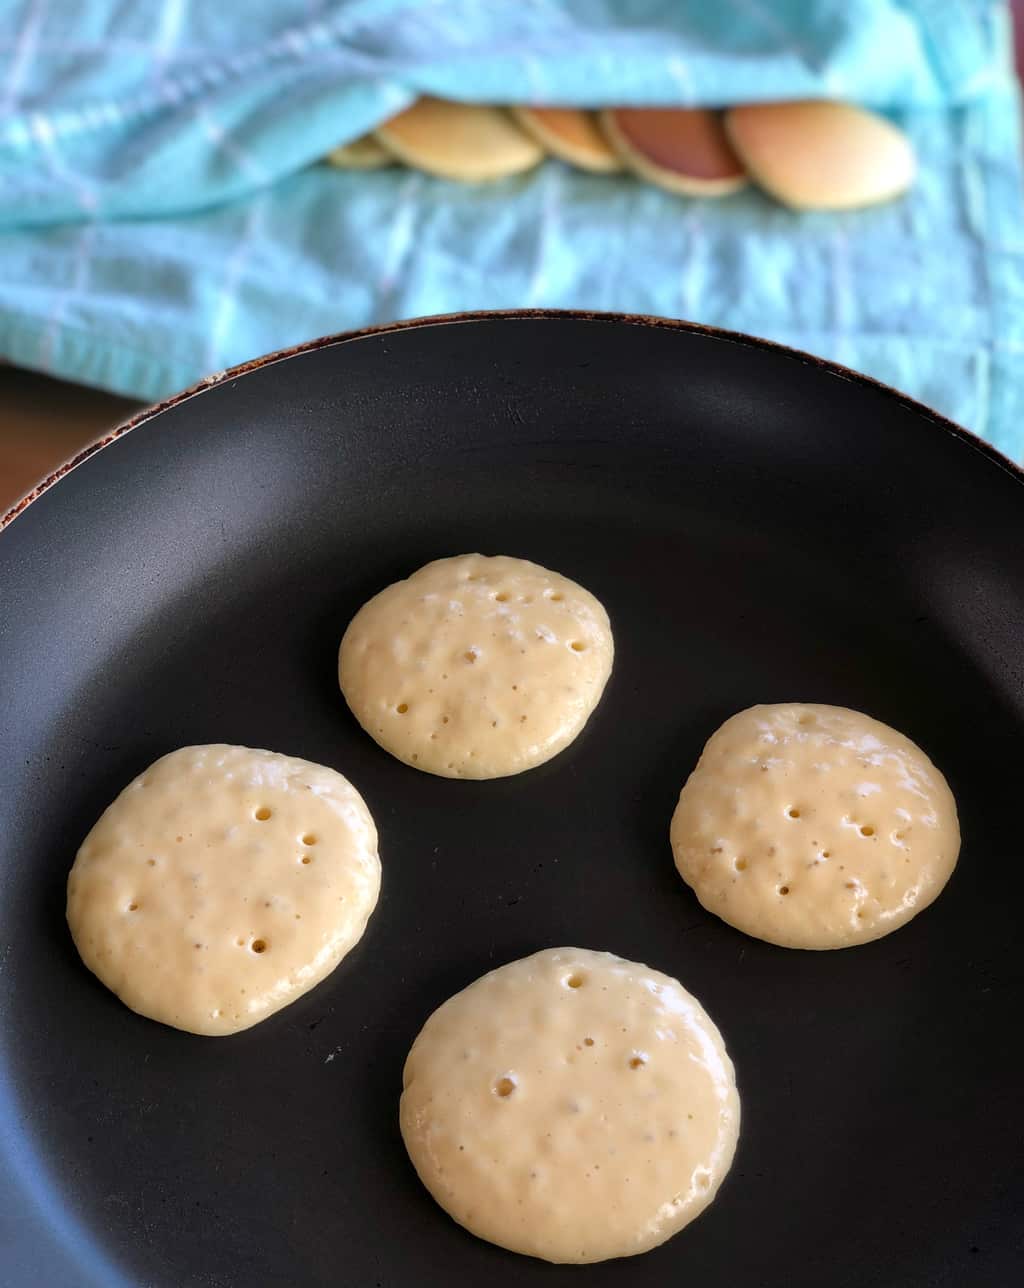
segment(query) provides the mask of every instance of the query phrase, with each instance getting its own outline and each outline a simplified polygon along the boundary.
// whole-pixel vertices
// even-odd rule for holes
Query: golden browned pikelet
[[[394,157],[413,167],[437,176],[469,182],[501,179],[532,168],[544,157],[544,150],[501,108],[452,102],[431,97],[424,97],[376,129],[375,137]]]
[[[338,147],[328,153],[325,159],[331,164],[341,169],[369,170],[381,168],[393,164],[395,159],[372,134],[367,134]]]
[[[622,162],[602,132],[595,113],[578,109],[541,107],[516,107],[511,110],[517,121],[549,152],[557,158],[584,170],[597,173],[610,173],[623,170]]]
[[[802,101],[753,105],[732,108],[725,117],[729,138],[756,181],[778,200],[794,208],[838,210],[865,206],[894,198],[904,192],[914,180],[917,163],[908,137],[887,119],[859,107],[826,101]]]
[[[658,108],[617,108],[604,110],[600,116],[602,127],[609,141],[627,167],[642,178],[669,191],[691,196],[720,197],[736,191],[747,182],[746,170],[730,144],[719,113],[706,109]]]

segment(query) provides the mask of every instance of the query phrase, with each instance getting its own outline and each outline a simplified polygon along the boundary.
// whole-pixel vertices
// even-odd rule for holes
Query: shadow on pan
[[[1010,1283],[1019,1260],[1020,1158],[1020,766],[1024,761],[1024,477],[974,438],[884,387],[803,356],[743,337],[643,319],[522,313],[437,320],[328,341],[241,370],[153,412],[40,494],[0,536],[1,788],[2,1147],[13,1187],[0,1223],[0,1263],[10,1284],[387,1285],[577,1283],[582,1272],[519,1259],[465,1235],[415,1181],[396,1128],[401,1065],[431,1008],[492,965],[554,943],[609,949],[681,977],[719,1022],[737,1064],[745,1122],[735,1166],[714,1206],[655,1253],[582,1271],[588,1284],[661,1284],[683,1273],[705,1284],[851,1288]],[[79,840],[115,792],[155,757],[182,744],[219,740],[268,747],[336,766],[364,793],[381,829],[384,893],[363,942],[328,980],[284,1012],[234,1039],[198,1039],[134,1017],[80,966],[63,924],[63,884]],[[832,955],[790,952],[748,939],[706,914],[674,873],[666,833],[676,795],[708,735],[725,716],[753,702],[797,699],[854,705],[910,733],[947,773],[961,808],[965,848],[953,881],[936,905],[889,939]],[[581,581],[607,604],[617,637],[616,672],[582,738],[554,761],[518,778],[478,784],[434,779],[392,761],[356,728],[336,690],[336,648],[347,620],[369,594],[434,557],[471,550],[527,556]]]

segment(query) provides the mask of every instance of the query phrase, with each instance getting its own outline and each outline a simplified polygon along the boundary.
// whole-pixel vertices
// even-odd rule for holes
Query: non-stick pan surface
[[[735,1288],[1006,1288],[1020,1281],[1022,1206],[1022,916],[1024,893],[1024,476],[976,440],[893,392],[801,355],[738,336],[637,319],[494,314],[332,340],[231,375],[152,414],[41,493],[0,535],[0,994],[2,998],[0,1280],[5,1285],[249,1288],[685,1284]],[[715,1204],[693,1225],[653,1254],[581,1269],[520,1259],[467,1235],[434,1204],[411,1171],[396,1125],[402,1061],[421,1023],[440,1002],[490,967],[549,945],[607,949],[678,976],[720,1024],[737,1066],[745,1116],[736,1163]],[[328,980],[278,1016],[234,1038],[198,1039],[133,1015],[80,965],[64,922],[64,883],[78,843],[117,790],[160,754],[206,740],[266,747],[332,765],[353,779],[379,820],[385,885],[364,941]],[[961,809],[964,844],[959,869],[936,904],[885,940],[833,954],[782,950],[744,936],[705,913],[674,872],[667,831],[678,790],[717,723],[747,704],[794,699],[853,705],[911,734],[947,774]],[[480,783],[434,779],[393,761],[357,728],[336,688],[336,648],[347,621],[367,596],[434,557],[473,550],[527,556],[581,581],[607,604],[617,637],[616,671],[583,737],[551,763],[518,778]]]

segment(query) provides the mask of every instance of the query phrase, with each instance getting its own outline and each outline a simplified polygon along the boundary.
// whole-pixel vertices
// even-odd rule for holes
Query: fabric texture
[[[49,0],[0,0],[0,352],[17,363],[153,400],[218,369],[315,336],[420,314],[527,306],[621,310],[675,316],[763,335],[865,370],[962,422],[1014,457],[1024,456],[1024,382],[1014,379],[1024,353],[1024,236],[1018,94],[1011,68],[1008,12],[999,0],[518,0],[256,0],[234,6],[187,0],[96,0],[72,7]],[[752,188],[721,201],[687,200],[622,177],[588,176],[549,160],[525,177],[468,187],[397,168],[370,173],[342,173],[318,162],[324,153],[398,111],[422,91],[472,101],[558,104],[712,104],[799,97],[837,97],[873,105],[908,130],[920,157],[920,180],[907,198],[864,212],[793,214]]]

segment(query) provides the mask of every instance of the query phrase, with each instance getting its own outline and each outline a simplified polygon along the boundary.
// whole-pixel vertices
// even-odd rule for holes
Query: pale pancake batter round
[[[327,976],[361,937],[380,891],[376,827],[362,798],[339,772],[307,761],[267,751],[217,744],[182,748],[159,759],[115,798],[82,843],[68,879],[67,917],[73,938],[85,964],[133,1011],[178,1028],[208,1036],[243,1030],[281,1009]]]
[[[470,554],[435,561],[376,595],[354,617],[341,641],[338,682],[358,722],[381,746],[406,763],[439,776],[481,779],[512,775],[544,762],[566,747],[579,733],[599,701],[613,664],[613,641],[607,614],[595,596],[563,576],[519,558]]]
[[[562,948],[546,950],[492,971],[446,1002],[427,1021],[406,1058],[400,1109],[400,1128],[416,1172],[438,1203],[472,1233],[508,1249],[554,1262],[590,1262],[645,1252],[676,1233],[709,1205],[730,1165],[738,1136],[740,1109],[733,1068],[719,1032],[697,1001],[674,978],[603,952]]]
[[[678,870],[705,908],[746,933],[782,946],[811,949],[841,948],[876,939],[898,928],[935,899],[951,875],[959,853],[960,837],[955,801],[941,773],[908,737],[860,712],[823,704],[758,705],[732,717],[710,738],[680,797],[671,825],[671,841]]]

